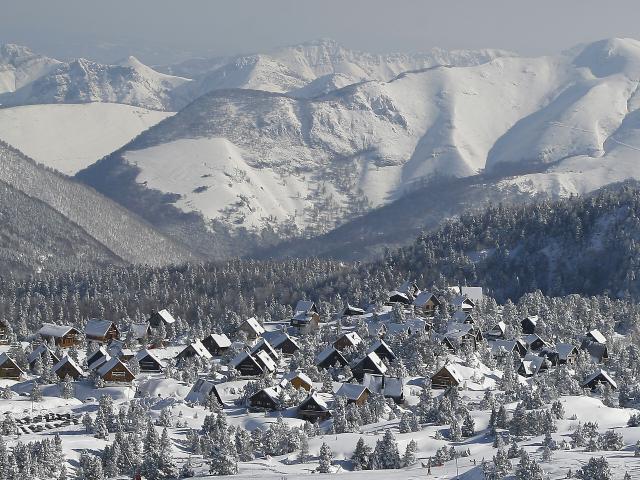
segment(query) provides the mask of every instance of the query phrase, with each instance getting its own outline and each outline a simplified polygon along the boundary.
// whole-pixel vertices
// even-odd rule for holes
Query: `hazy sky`
[[[2,3],[0,19],[0,41],[26,44],[36,50],[58,57],[85,56],[103,61],[117,60],[127,54],[135,54],[148,63],[166,63],[190,56],[210,56],[261,51],[277,46],[296,43],[329,36],[351,48],[380,52],[427,50],[436,46],[446,48],[502,48],[530,55],[553,53],[582,42],[615,36],[640,37],[640,2],[636,0],[615,0],[610,2],[599,0],[385,0],[118,0],[16,0]]]

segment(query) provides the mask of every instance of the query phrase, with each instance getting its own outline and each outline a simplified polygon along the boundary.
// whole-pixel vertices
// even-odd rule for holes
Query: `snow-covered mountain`
[[[0,94],[14,91],[49,73],[52,69],[61,63],[57,60],[36,54],[26,47],[13,44],[4,44],[0,46]]]

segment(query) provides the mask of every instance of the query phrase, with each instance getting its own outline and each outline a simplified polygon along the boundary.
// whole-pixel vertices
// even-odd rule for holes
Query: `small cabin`
[[[543,339],[536,334],[527,334],[522,337],[522,339],[530,351],[539,351],[549,346]]]
[[[437,389],[443,389],[460,386],[463,382],[463,377],[454,365],[445,365],[437,372],[431,377],[432,388]]]
[[[458,295],[453,297],[451,301],[451,307],[453,307],[454,311],[461,311],[467,313],[471,312],[475,307],[475,302],[469,298],[464,295]]]
[[[342,334],[338,339],[336,339],[333,344],[334,348],[341,351],[347,348],[354,348],[362,342],[362,338],[355,332],[350,332]]]
[[[418,294],[413,303],[415,308],[419,311],[426,315],[430,316],[434,315],[437,309],[441,307],[441,303],[435,294],[431,292],[423,291]]]
[[[521,322],[522,333],[525,335],[531,335],[536,333],[537,324],[540,318],[536,315],[532,316],[528,316],[524,318]]]
[[[585,335],[580,348],[588,352],[595,363],[601,363],[608,359],[607,339],[599,330],[595,329],[590,331]]]
[[[134,341],[135,339],[138,343],[142,343],[150,338],[151,332],[151,327],[149,323],[133,323],[130,327],[130,331]]]
[[[188,358],[198,357],[209,360],[212,356],[208,349],[198,340],[186,346],[176,357],[177,360],[184,360]]]
[[[553,348],[544,348],[539,354],[544,357],[554,366],[567,364],[568,365],[573,365],[576,363],[578,355],[578,351],[577,347],[569,343],[559,343]]]
[[[283,355],[290,356],[300,349],[298,344],[295,339],[290,336],[285,332],[276,337],[271,339],[271,344],[274,349],[278,351]]]
[[[295,372],[291,372],[284,377],[293,387],[297,390],[303,389],[309,391],[313,388],[313,383],[309,376],[302,372],[297,371]]]
[[[320,318],[319,311],[314,302],[307,300],[300,300],[296,305],[293,316],[290,321],[290,325],[302,333],[308,333],[316,330],[319,328]]]
[[[272,373],[275,372],[277,366],[271,357],[265,351],[261,351],[253,355],[248,352],[241,352],[231,361],[230,365],[238,371],[243,376],[256,376],[268,372]]]
[[[617,384],[605,370],[599,369],[584,380],[581,385],[584,388],[588,388],[593,390],[597,389],[600,385],[608,385],[612,389],[617,389]]]
[[[368,373],[382,375],[387,371],[387,367],[378,356],[375,352],[370,352],[362,358],[357,360],[352,364],[351,368],[354,378],[361,380],[367,372]]]
[[[507,328],[505,322],[501,321],[492,327],[489,331],[485,332],[484,336],[488,341],[495,340],[501,340],[505,338],[506,334],[506,330]]]
[[[321,421],[325,420],[331,417],[329,406],[331,399],[330,395],[313,392],[297,407],[297,416],[298,418],[312,422]]]
[[[140,367],[140,372],[160,372],[163,368],[163,364],[150,350],[144,349],[136,353],[135,357]]]
[[[365,310],[361,308],[352,306],[351,305],[347,303],[347,306],[343,309],[342,313],[342,317],[346,317],[357,316],[365,315]]]
[[[315,359],[315,363],[318,368],[322,368],[327,369],[331,368],[337,365],[340,367],[344,367],[348,362],[341,353],[332,346],[329,346],[317,355]]]
[[[113,340],[119,339],[120,333],[118,328],[115,323],[107,320],[95,319],[89,319],[85,327],[85,336],[88,341],[93,341],[101,343],[107,343]]]
[[[136,378],[129,369],[126,364],[116,357],[112,357],[101,365],[97,370],[98,375],[107,383],[130,383]]]
[[[67,348],[73,346],[81,345],[81,334],[77,329],[71,326],[50,324],[45,322],[38,332],[41,338],[45,341],[53,341],[55,345],[61,348]]]
[[[214,382],[203,378],[199,378],[185,398],[186,402],[198,403],[202,405],[206,405],[210,397],[214,397],[217,401],[219,405],[223,405],[222,399]]]
[[[96,368],[110,358],[110,356],[107,351],[102,345],[100,348],[87,357],[86,362],[88,367],[92,370]]]
[[[225,353],[231,346],[231,342],[227,335],[223,334],[210,334],[201,341],[202,345],[207,349],[212,356],[219,356]]]
[[[170,325],[174,324],[176,321],[175,319],[168,310],[162,308],[162,310],[154,312],[149,316],[148,323],[151,328],[160,328],[161,324],[165,329]]]
[[[391,377],[384,375],[379,375],[367,373],[363,376],[362,385],[367,387],[370,392],[380,394],[386,398],[390,398],[397,404],[403,404],[405,399],[404,390],[405,381],[399,377]]]
[[[494,358],[503,358],[507,355],[511,356],[516,352],[520,358],[525,357],[527,350],[526,346],[523,341],[519,340],[504,340],[500,339],[489,342],[490,347]]]
[[[53,366],[52,370],[60,379],[64,380],[68,376],[74,380],[76,380],[82,376],[83,376],[83,372],[81,368],[77,365],[73,359],[65,355],[60,361]]]
[[[376,341],[370,346],[369,351],[376,353],[379,358],[388,362],[395,360],[396,356],[391,348],[385,341],[381,339]]]
[[[0,356],[0,378],[6,379],[10,379],[19,380],[25,373],[12,358],[8,356],[6,352],[3,352]]]
[[[263,410],[278,410],[280,406],[280,396],[283,389],[280,385],[275,385],[277,386],[268,387],[258,391],[248,398],[248,402],[250,409]]]
[[[528,378],[544,372],[551,366],[551,362],[544,357],[529,353],[527,353],[521,362],[517,369],[517,373],[521,376]]]
[[[276,363],[279,359],[279,355],[278,353],[267,340],[263,338],[251,349],[250,353],[254,355],[262,351],[266,352]]]
[[[264,328],[258,321],[255,317],[252,317],[247,319],[240,325],[239,329],[245,333],[248,340],[254,340],[262,336],[265,332]]]
[[[53,364],[58,363],[59,359],[46,343],[41,343],[27,356],[27,360],[30,368],[32,371],[38,358],[42,360],[47,351]]]
[[[370,394],[370,392],[367,387],[362,385],[349,383],[343,383],[336,393],[335,396],[337,397],[342,396],[346,398],[347,404],[353,403],[359,406],[364,404],[368,398]]]

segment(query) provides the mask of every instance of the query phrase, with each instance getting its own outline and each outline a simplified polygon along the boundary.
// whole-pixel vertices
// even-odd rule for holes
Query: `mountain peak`
[[[640,75],[640,41],[628,38],[609,38],[596,41],[583,46],[579,48],[573,62],[575,66],[587,68],[591,71],[593,75],[600,78],[620,73],[623,73],[630,77],[637,79]]]

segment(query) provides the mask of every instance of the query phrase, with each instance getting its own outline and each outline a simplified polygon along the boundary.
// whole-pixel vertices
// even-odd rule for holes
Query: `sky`
[[[640,1],[618,0],[611,2],[596,0],[316,0],[115,0],[102,1],[78,0],[20,0],[3,3],[0,12],[0,43],[16,43],[26,45],[39,52],[60,58],[83,56],[104,62],[115,61],[131,54],[150,64],[166,64],[192,57],[205,57],[263,51],[279,46],[299,43],[320,38],[333,38],[347,47],[374,52],[417,52],[437,47],[452,49],[500,48],[526,55],[552,54],[581,43],[614,36],[640,38]]]

